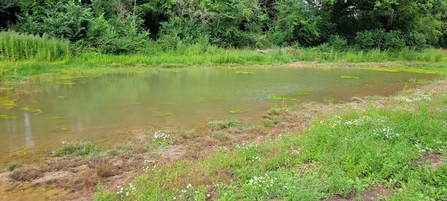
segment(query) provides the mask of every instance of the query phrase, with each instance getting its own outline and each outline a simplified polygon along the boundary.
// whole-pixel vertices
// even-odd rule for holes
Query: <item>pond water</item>
[[[114,142],[127,132],[140,129],[191,128],[205,124],[211,120],[236,118],[243,121],[257,119],[269,109],[273,104],[285,102],[290,105],[301,102],[323,102],[324,100],[347,101],[355,96],[360,97],[376,95],[386,95],[401,90],[407,85],[415,85],[408,80],[421,79],[434,79],[433,75],[406,73],[395,73],[356,69],[287,68],[193,68],[189,69],[157,69],[143,74],[128,74],[104,76],[96,78],[65,81],[57,83],[44,83],[36,85],[24,86],[22,90],[27,92],[18,97],[18,106],[12,109],[0,109],[0,115],[8,115],[11,119],[0,118],[0,159],[5,163],[17,157],[38,151],[50,152],[61,145],[62,141],[72,142],[82,140]]]

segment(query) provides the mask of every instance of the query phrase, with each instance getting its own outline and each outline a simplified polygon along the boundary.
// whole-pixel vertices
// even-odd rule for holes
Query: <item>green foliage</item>
[[[364,50],[376,49],[393,51],[401,49],[405,46],[419,50],[428,45],[440,46],[447,44],[447,27],[444,22],[447,18],[447,3],[443,1],[422,0],[418,2],[407,0],[366,1],[361,0],[339,1],[330,0],[312,1],[279,0],[271,1],[251,0],[211,1],[205,0],[191,1],[181,0],[175,1],[149,0],[137,1],[126,0],[112,1],[89,1],[65,0],[61,1],[47,0],[26,0],[14,1],[7,0],[0,2],[0,26],[6,27],[22,32],[41,35],[45,33],[51,37],[64,38],[76,43],[73,53],[98,52],[109,54],[152,54],[151,40],[156,40],[159,46],[157,50],[170,51],[189,45],[228,47],[247,47],[268,48],[274,46],[282,46],[332,48],[337,51],[351,49],[348,45],[357,46]]]
[[[276,2],[275,9],[277,13],[276,17],[273,23],[272,33],[270,35],[272,42],[277,45],[293,44],[294,43],[305,46],[309,46],[314,44],[319,39],[320,35],[320,31],[317,26],[319,18],[314,16],[305,8],[305,4],[292,0],[283,0]]]
[[[337,51],[343,51],[347,49],[348,47],[348,43],[347,39],[343,38],[342,36],[336,35],[331,35],[329,39],[329,43],[332,48]]]
[[[89,142],[84,142],[72,143],[62,142],[63,146],[57,149],[53,152],[53,155],[57,157],[66,156],[76,155],[81,156],[87,155],[96,154],[100,152],[100,149],[96,147],[93,143]]]
[[[61,1],[45,9],[45,15],[40,17],[32,16],[26,14],[21,19],[22,23],[18,25],[18,29],[23,32],[41,35],[45,33],[51,37],[55,37],[67,39],[73,42],[86,38],[86,34],[89,22],[93,18],[93,14],[91,11],[91,9],[83,7],[82,5],[76,4],[74,0],[68,0],[67,2]]]
[[[403,49],[405,46],[405,36],[399,31],[394,31],[386,32],[382,29],[377,29],[375,30],[358,32],[355,38],[355,44],[359,46],[360,49],[369,50],[369,49],[392,50],[397,51]]]

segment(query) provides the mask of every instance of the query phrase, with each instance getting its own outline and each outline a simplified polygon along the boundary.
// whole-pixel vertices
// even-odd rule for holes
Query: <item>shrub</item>
[[[358,32],[357,33],[355,38],[355,42],[360,49],[368,50],[372,49],[389,50],[395,50],[395,51],[403,49],[406,45],[404,35],[399,31],[394,31],[386,32],[382,29],[376,29],[374,30],[369,30]]]
[[[332,35],[331,37],[330,35],[329,42],[330,46],[336,50],[340,51],[345,50],[348,46],[347,38],[346,40],[344,37],[337,35]]]

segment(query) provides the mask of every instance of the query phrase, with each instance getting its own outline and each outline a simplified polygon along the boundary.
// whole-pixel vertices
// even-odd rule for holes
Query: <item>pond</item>
[[[251,121],[257,119],[276,103],[293,105],[302,102],[329,102],[348,101],[353,97],[361,97],[377,95],[387,95],[400,90],[407,86],[414,86],[414,80],[435,78],[437,76],[412,73],[395,73],[358,69],[283,68],[191,68],[189,69],[155,69],[146,73],[112,75],[95,78],[61,81],[57,83],[47,83],[25,86],[20,90],[28,92],[18,96],[17,107],[10,109],[0,109],[0,139],[0,159],[5,163],[23,155],[39,152],[50,153],[64,141],[71,142],[82,140],[115,142],[128,132],[143,129],[192,128],[205,124],[211,120],[236,118],[242,121]],[[27,158],[34,158],[32,154]]]

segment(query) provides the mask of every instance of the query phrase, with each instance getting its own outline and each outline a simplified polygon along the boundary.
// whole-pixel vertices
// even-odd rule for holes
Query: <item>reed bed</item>
[[[7,31],[5,32],[0,32],[0,56],[4,59],[12,61],[24,60],[47,61],[54,61],[62,59],[69,58],[71,54],[70,47],[70,43],[68,40],[64,40],[53,38],[48,37],[48,35],[44,34],[41,36],[29,34],[20,33],[12,31]]]

